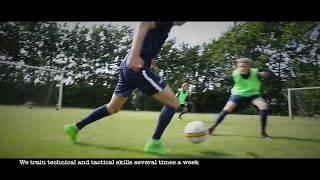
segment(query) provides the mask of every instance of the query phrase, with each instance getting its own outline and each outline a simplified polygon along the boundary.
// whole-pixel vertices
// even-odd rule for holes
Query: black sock
[[[212,128],[216,128],[224,119],[225,117],[228,113],[228,111],[223,110],[219,115],[217,119],[216,120],[216,121],[212,127]]]
[[[261,129],[261,133],[266,133],[267,118],[267,110],[260,110],[260,115]]]
[[[106,105],[104,105],[96,109],[88,115],[88,116],[77,123],[76,122],[76,126],[77,126],[79,130],[86,126],[87,125],[93,122],[109,115],[110,115],[110,114],[107,109]]]
[[[183,112],[179,114],[179,118],[180,117],[187,112]]]
[[[175,113],[176,109],[172,107],[166,106],[167,105],[163,106],[162,110],[161,110],[157,126],[154,133],[152,137],[153,139],[158,140],[160,139],[164,131],[170,122],[172,118]]]

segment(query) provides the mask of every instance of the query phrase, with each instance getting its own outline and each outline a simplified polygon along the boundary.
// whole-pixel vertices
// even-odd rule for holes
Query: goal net
[[[320,87],[308,87],[304,88],[292,88],[288,89],[288,107],[289,117],[290,119],[294,119],[294,117],[308,117],[313,118],[320,119]]]
[[[56,108],[57,110],[61,109],[62,105],[63,76],[63,71],[59,71],[51,69],[40,67],[31,66],[23,64],[16,63],[4,61],[0,61],[0,104],[9,105],[24,105],[30,108],[41,106],[52,107]]]

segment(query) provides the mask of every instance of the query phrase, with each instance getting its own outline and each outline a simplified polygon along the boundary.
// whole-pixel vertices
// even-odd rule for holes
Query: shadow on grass
[[[214,134],[209,136],[217,137],[221,136],[228,137],[228,136],[233,137],[241,137],[250,138],[263,139],[261,137],[257,135],[258,136],[251,136],[245,135],[231,134]]]
[[[284,136],[271,136],[272,140],[278,139],[283,140],[301,141],[312,142],[320,143],[320,139],[303,138],[292,137]],[[225,136],[236,137],[240,137],[253,138],[262,139],[261,137],[257,135],[258,136],[250,136],[244,135],[228,134],[215,134],[210,136]]]
[[[287,140],[302,141],[313,142],[320,143],[320,139],[303,138],[292,137],[282,136],[272,136],[273,139],[280,139]]]
[[[210,151],[203,151],[200,153],[204,156],[201,157],[206,158],[234,158],[234,156],[230,154],[220,152],[214,151],[208,150]]]
[[[256,158],[260,158],[258,155],[252,152],[246,152],[246,153],[249,157]]]
[[[82,142],[77,142],[74,144],[81,146],[88,147],[92,147],[108,150],[112,150],[125,151],[139,153],[143,153],[143,150],[131,148],[126,148],[106,145],[97,144]]]
[[[214,123],[214,121],[209,119],[204,119],[200,118],[196,119],[188,119],[186,118],[180,119],[177,117],[174,119],[172,119],[176,121],[188,123],[194,121],[201,121],[205,123]]]
[[[200,151],[201,155],[187,154],[183,153],[175,154],[174,151],[169,154],[165,155],[163,155],[148,153],[149,155],[153,155],[158,157],[159,158],[178,158],[191,159],[195,159],[216,158],[227,158],[232,156],[232,155],[220,152],[212,151],[205,151],[201,152]],[[114,146],[97,144],[82,142],[76,142],[75,144],[80,146],[89,147],[93,147],[108,150],[114,150],[128,152],[132,152],[137,153],[146,154],[143,150],[143,148],[139,149],[131,148],[118,147]],[[117,157],[120,158],[122,157]]]

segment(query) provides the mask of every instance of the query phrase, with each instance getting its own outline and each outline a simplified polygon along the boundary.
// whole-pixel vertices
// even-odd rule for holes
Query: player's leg
[[[162,144],[160,140],[163,133],[170,122],[177,109],[179,106],[179,102],[171,88],[157,75],[150,71],[151,70],[146,69],[141,71],[141,77],[137,78],[136,81],[137,88],[146,94],[146,95],[151,96],[164,105],[160,113],[157,124],[151,139],[145,146],[144,151],[147,152],[162,154],[167,154],[168,150],[162,146]]]
[[[64,129],[67,134],[71,139],[74,143],[75,142],[78,132],[83,128],[88,125],[96,121],[112,114],[114,114],[118,112],[125,103],[126,102],[128,98],[126,97],[117,96],[116,94],[113,94],[111,101],[106,105],[102,105],[101,107],[97,108],[94,110],[84,118],[75,124],[69,124],[65,125]]]
[[[177,109],[176,112],[181,113],[182,112],[182,108],[184,108],[182,107],[182,104],[179,105],[179,107]],[[178,115],[179,116],[179,115]],[[179,118],[179,117],[178,118]]]
[[[240,102],[241,98],[240,96],[231,95],[228,101],[221,112],[220,113],[217,118],[215,123],[208,129],[209,134],[212,134],[215,129],[224,119],[227,115],[228,114],[232,112],[236,107],[239,102]]]
[[[90,124],[109,115],[117,113],[123,106],[126,102],[128,98],[128,96],[132,93],[133,89],[129,86],[125,80],[122,75],[122,71],[120,71],[120,76],[116,87],[112,97],[110,101],[106,105],[102,105],[102,106],[94,110],[88,115],[84,118],[75,124],[68,124],[64,126],[64,130],[67,135],[71,138],[72,142],[75,142],[78,133],[81,129]]]
[[[260,116],[261,132],[261,136],[264,138],[269,137],[267,133],[266,134],[267,117],[268,106],[265,100],[261,97],[258,97],[254,99],[253,98],[252,103],[253,105],[257,106],[260,112]]]
[[[182,115],[186,113],[187,111],[187,107],[183,104],[181,104],[180,107],[181,107],[181,111],[178,117],[180,119],[182,119]]]
[[[181,119],[179,115],[183,112],[183,104],[180,104],[179,107],[178,107],[176,112],[178,112],[179,113],[178,118]]]
[[[126,102],[128,98],[129,97],[125,97],[119,96],[114,93],[109,103],[100,107],[96,109],[85,118],[78,122],[76,125],[77,126],[79,130],[88,125],[89,124],[93,123],[93,122],[102,118],[116,113],[120,111],[123,106]]]
[[[153,135],[153,139],[160,139],[165,129],[170,122],[176,110],[179,106],[179,102],[171,88],[167,85],[165,88],[165,89],[158,93],[153,95],[153,97],[164,105],[160,113],[158,124],[155,131]]]
[[[169,150],[163,147],[160,140],[162,135],[167,127],[176,111],[176,110],[179,106],[179,103],[177,98],[176,98],[174,93],[169,86],[166,86],[165,89],[158,93],[153,95],[153,97],[164,105],[160,113],[160,114],[157,125],[152,136],[152,138],[145,146],[144,151],[146,152],[153,153],[166,154],[170,151]]]

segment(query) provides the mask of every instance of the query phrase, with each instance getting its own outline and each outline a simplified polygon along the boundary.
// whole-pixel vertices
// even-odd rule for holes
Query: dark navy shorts
[[[231,101],[237,104],[244,102],[248,102],[250,103],[254,100],[261,97],[260,95],[244,96],[235,95],[231,95],[228,100],[229,101]]]
[[[188,111],[191,111],[192,109],[192,105],[188,103],[187,106],[184,104],[180,104],[177,110],[179,112],[183,112],[181,111],[185,108],[187,108]]]
[[[119,96],[126,97],[130,96],[135,89],[139,89],[140,90],[145,94],[149,96],[151,96],[161,91],[166,87],[166,83],[157,75],[152,72],[149,68],[143,69],[136,72],[126,67],[121,67],[120,70],[119,78],[114,93]]]

